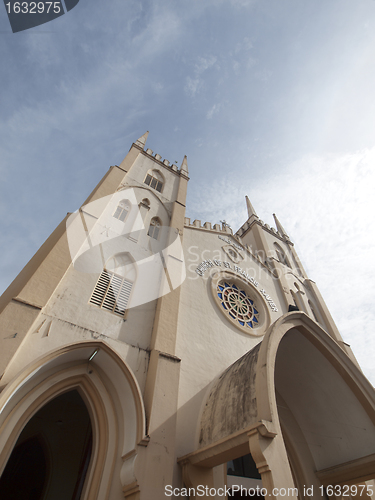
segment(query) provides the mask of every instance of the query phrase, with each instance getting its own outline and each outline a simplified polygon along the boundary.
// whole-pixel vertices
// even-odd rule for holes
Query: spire
[[[252,216],[258,217],[247,195],[244,197],[246,198],[246,202],[248,213],[248,217],[250,218]]]
[[[139,146],[143,149],[145,147],[146,141],[149,133],[148,131],[140,137],[135,143],[135,144]]]
[[[181,165],[180,172],[186,176],[188,176],[188,170],[187,157],[185,154],[183,161]]]
[[[289,239],[289,237],[281,224],[275,214],[273,214],[274,219],[275,221],[276,227],[281,236],[285,237]]]

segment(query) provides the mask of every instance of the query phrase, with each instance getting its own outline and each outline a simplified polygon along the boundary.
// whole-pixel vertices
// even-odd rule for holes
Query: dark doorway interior
[[[57,397],[48,403],[35,414],[26,425],[21,433],[0,479],[0,499],[8,500],[79,500],[81,495],[92,451],[92,427],[88,411],[84,402],[77,390],[72,390]]]
[[[243,456],[236,459],[232,460],[227,463],[227,476],[236,476],[240,479],[238,484],[241,484],[241,478],[257,479],[261,479],[261,476],[251,455],[252,454],[248,454]],[[264,496],[260,494],[260,490],[257,490],[253,488],[249,494],[248,493],[248,498],[264,500]],[[231,498],[235,499],[246,498],[245,492],[237,491],[231,491]]]
[[[230,461],[227,465],[227,474],[229,475],[243,477],[258,479],[261,479],[261,475],[259,473],[255,463],[250,453],[246,455]]]

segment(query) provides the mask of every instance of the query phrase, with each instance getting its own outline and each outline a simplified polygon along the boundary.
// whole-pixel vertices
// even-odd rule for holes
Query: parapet
[[[170,161],[166,159],[163,159],[162,161],[162,156],[156,153],[154,154],[152,150],[148,148],[144,152],[148,155],[152,157],[156,160],[164,165],[164,166],[169,168],[170,169],[175,172],[178,172],[179,170],[176,164],[170,164]]]
[[[211,231],[216,233],[218,232],[226,234],[230,234],[233,235],[233,231],[232,230],[229,226],[220,224],[213,224],[210,222],[205,222],[202,226],[201,220],[199,220],[195,219],[191,224],[191,222],[190,218],[185,218],[185,227],[200,229],[204,231]]]
[[[238,232],[234,234],[232,230],[229,226],[220,224],[213,224],[213,226],[211,222],[205,222],[202,226],[201,220],[195,219],[192,223],[190,218],[185,217],[185,221],[184,226],[187,228],[196,229],[217,234],[218,233],[227,235],[231,235],[234,240],[242,247],[243,251],[245,251],[250,255],[264,267],[268,272],[272,272],[265,264],[260,255],[253,251],[251,247],[243,242]],[[276,231],[271,227],[272,232]],[[229,239],[227,243],[230,243]],[[245,222],[244,226],[247,224]]]
[[[250,223],[250,219],[248,219],[237,231],[235,234],[241,237],[253,224],[258,224],[262,226],[264,230],[274,235],[274,236],[278,236],[280,239],[284,241],[285,239],[282,234],[273,227],[271,227],[263,221],[259,219],[255,220],[253,219]]]

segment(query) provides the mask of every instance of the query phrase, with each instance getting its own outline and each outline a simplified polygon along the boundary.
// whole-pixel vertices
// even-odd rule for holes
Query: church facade
[[[319,498],[330,496],[373,497],[375,473],[375,390],[363,375],[349,346],[344,342],[314,282],[306,274],[287,233],[275,216],[276,229],[262,223],[247,197],[248,218],[235,234],[227,224],[212,224],[186,218],[186,196],[189,176],[186,156],[179,168],[146,147],[147,132],[133,144],[120,166],[112,166],[77,212],[68,214],[0,298],[0,352],[0,498],[62,500],[141,500],[173,498],[241,498],[245,496]]]

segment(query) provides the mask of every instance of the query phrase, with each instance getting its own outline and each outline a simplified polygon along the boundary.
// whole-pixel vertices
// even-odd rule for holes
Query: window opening
[[[245,291],[238,288],[235,284],[225,281],[220,281],[217,286],[217,294],[222,306],[226,311],[230,318],[241,325],[252,329],[259,325],[259,313],[253,300],[247,295]]]
[[[161,224],[159,219],[157,218],[153,218],[150,223],[149,229],[148,232],[148,236],[149,236],[157,240],[159,235]]]
[[[261,479],[261,476],[250,453],[246,455],[230,461],[227,464],[227,475],[251,478],[254,479]]]
[[[101,274],[98,280],[89,302],[99,307],[120,315],[123,316],[126,310],[128,303],[133,283],[130,281],[112,272],[110,272],[104,269]]]
[[[152,171],[152,172],[147,174],[144,183],[159,192],[161,192],[163,187],[163,181],[162,177],[160,173],[156,171]]]
[[[130,208],[129,204],[124,201],[121,201],[118,205],[114,214],[113,215],[113,216],[123,222],[124,222],[130,210]]]
[[[237,478],[234,483],[228,479],[228,484],[234,484],[243,486],[247,490],[253,488],[251,497],[254,499],[264,499],[263,495],[261,495],[260,491],[262,487],[261,476],[250,453],[246,455],[227,462],[227,476],[233,476]],[[231,498],[235,499],[239,499],[243,498],[241,491],[231,490]],[[256,480],[253,483],[247,484],[245,480]],[[259,491],[255,488],[255,484],[259,487]],[[245,478],[241,482],[241,478]]]

